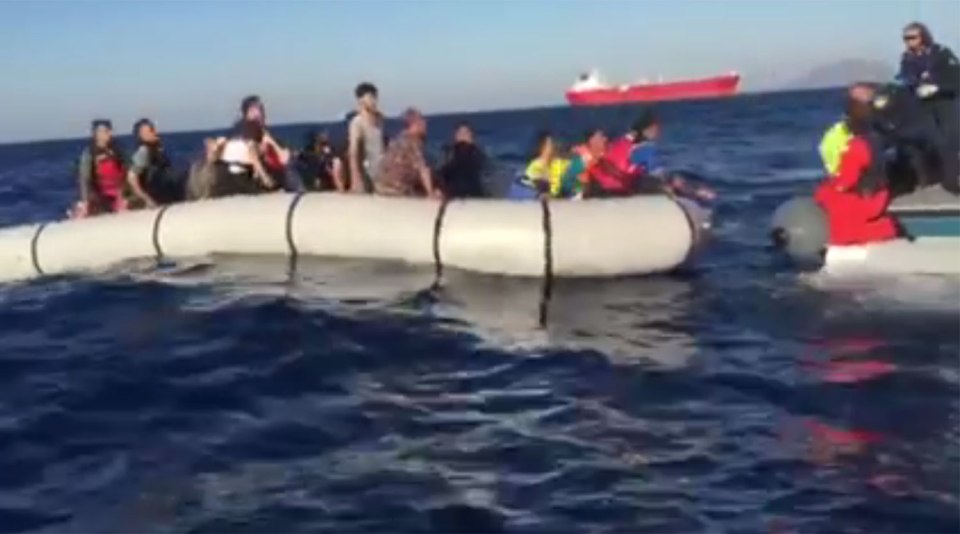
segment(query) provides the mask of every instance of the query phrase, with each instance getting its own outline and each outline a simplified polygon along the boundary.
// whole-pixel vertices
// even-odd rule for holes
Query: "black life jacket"
[[[856,134],[863,139],[868,145],[871,153],[870,164],[868,168],[863,172],[857,185],[857,191],[863,194],[872,194],[887,187],[888,179],[886,170],[887,166],[885,152],[885,148],[881,138],[877,133],[870,131]]]

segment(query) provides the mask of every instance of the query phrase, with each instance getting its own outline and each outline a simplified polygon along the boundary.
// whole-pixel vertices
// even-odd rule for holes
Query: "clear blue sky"
[[[767,86],[776,78],[790,78],[815,65],[845,58],[885,59],[894,64],[901,48],[900,29],[909,19],[927,20],[938,40],[954,48],[960,43],[960,2],[953,0],[699,0],[523,0],[159,1],[36,0],[0,2],[0,141],[85,135],[91,117],[111,117],[124,132],[138,115],[154,116],[165,131],[225,126],[234,116],[239,98],[253,92],[265,98],[272,123],[303,122],[336,118],[352,107],[352,88],[360,79],[377,82],[387,112],[413,104],[432,112],[560,104],[563,91],[579,72],[595,65],[612,81],[707,74],[736,69],[744,74],[746,89]]]

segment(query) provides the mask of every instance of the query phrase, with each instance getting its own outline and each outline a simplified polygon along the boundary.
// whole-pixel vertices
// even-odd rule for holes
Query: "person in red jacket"
[[[841,150],[840,162],[836,169],[816,190],[815,198],[827,214],[829,233],[829,244],[834,245],[853,245],[895,239],[898,234],[895,222],[885,212],[891,198],[885,181],[883,154],[871,134],[872,114],[872,104],[856,98],[849,98],[845,122],[850,134]]]

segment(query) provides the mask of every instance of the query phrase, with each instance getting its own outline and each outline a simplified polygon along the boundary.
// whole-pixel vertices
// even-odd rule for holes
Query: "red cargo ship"
[[[739,74],[732,72],[724,75],[700,79],[650,83],[643,81],[636,84],[614,87],[603,84],[595,71],[581,77],[565,95],[571,105],[579,106],[592,105],[608,105],[690,99],[701,99],[734,96],[738,91],[740,79]]]

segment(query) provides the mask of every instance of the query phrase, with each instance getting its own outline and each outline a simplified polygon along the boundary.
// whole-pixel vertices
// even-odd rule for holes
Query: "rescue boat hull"
[[[819,264],[822,271],[832,274],[847,275],[905,275],[909,274],[932,275],[960,275],[960,198],[938,187],[931,187],[895,199],[886,211],[896,222],[904,237],[892,240],[847,246],[827,245],[825,216],[813,200],[808,198],[794,199],[783,205],[774,218],[772,235],[776,244],[786,249],[790,255],[803,262],[820,250]]]

